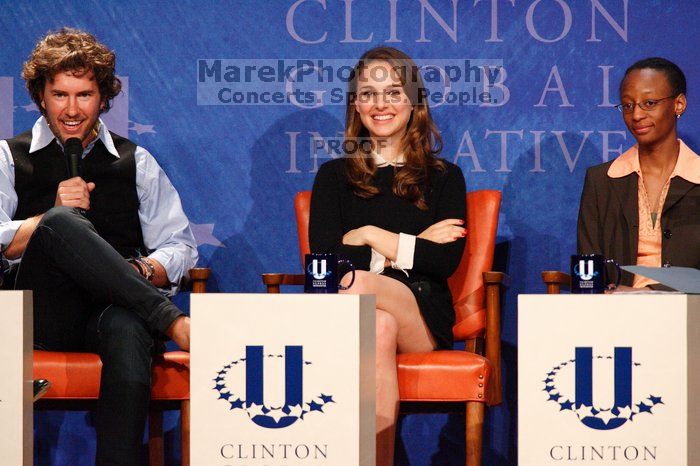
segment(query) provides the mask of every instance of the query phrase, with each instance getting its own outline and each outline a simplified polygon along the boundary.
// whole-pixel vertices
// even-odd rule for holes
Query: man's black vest
[[[131,257],[146,253],[138,214],[139,202],[136,186],[135,144],[128,140],[113,133],[110,133],[120,158],[116,158],[108,152],[102,141],[98,139],[91,150],[82,161],[82,178],[87,182],[94,182],[96,187],[90,194],[90,208],[85,215],[95,227],[98,233],[124,257]],[[69,177],[68,166],[64,153],[55,139],[46,147],[30,154],[31,130],[7,141],[15,164],[15,188],[18,198],[18,207],[12,220],[22,220],[45,212],[54,206],[58,184]]]

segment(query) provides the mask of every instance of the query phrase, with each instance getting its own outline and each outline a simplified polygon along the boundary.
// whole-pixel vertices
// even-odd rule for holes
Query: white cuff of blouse
[[[416,240],[416,236],[403,233],[399,233],[399,237],[396,260],[391,262],[392,268],[403,271],[408,276],[407,270],[411,270],[413,267],[415,247]]]
[[[416,240],[416,236],[403,233],[400,232],[397,250],[397,256],[395,261],[391,261],[391,267],[394,269],[400,270],[408,276],[407,270],[411,270],[413,267],[415,247]],[[369,271],[373,273],[381,273],[384,269],[384,264],[386,259],[387,258],[372,248],[371,252],[370,269]]]
[[[384,269],[384,265],[386,258],[382,254],[371,248],[371,258],[369,272],[377,274],[382,273]]]

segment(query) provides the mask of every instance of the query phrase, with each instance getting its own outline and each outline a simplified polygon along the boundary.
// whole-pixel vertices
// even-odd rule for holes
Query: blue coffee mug
[[[612,259],[606,259],[603,255],[591,254],[589,255],[571,255],[571,293],[580,294],[590,294],[603,293],[609,289],[614,289],[618,287],[621,279],[621,270],[617,262]],[[613,264],[616,269],[616,279],[613,286],[609,287],[610,282],[607,272],[606,264]]]
[[[305,293],[316,293],[329,294],[338,293],[338,290],[347,290],[353,285],[355,278],[355,267],[349,260],[341,259],[335,254],[330,253],[324,254],[312,253],[305,255],[305,284],[304,289]],[[352,274],[351,282],[347,287],[340,285],[340,279],[339,268],[342,264],[348,266]]]

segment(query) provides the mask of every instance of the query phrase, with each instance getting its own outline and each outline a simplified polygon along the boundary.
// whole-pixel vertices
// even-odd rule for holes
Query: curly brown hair
[[[355,106],[358,88],[358,81],[361,71],[373,62],[386,62],[398,73],[404,92],[414,106],[402,141],[402,150],[405,160],[404,165],[398,169],[393,183],[392,192],[399,197],[412,201],[419,209],[426,210],[425,191],[428,185],[431,169],[441,172],[445,170],[445,163],[437,156],[442,149],[442,140],[439,132],[431,117],[419,68],[409,56],[397,49],[390,47],[376,47],[364,53],[353,70],[349,85],[346,113],[345,141],[355,141],[369,138],[369,132],[363,124]],[[365,198],[371,198],[380,192],[372,183],[376,168],[374,160],[370,155],[366,144],[346,144],[345,147],[357,147],[356,153],[346,153],[347,175],[356,195]]]
[[[31,98],[44,115],[45,111],[41,105],[42,97],[46,82],[51,82],[56,74],[62,72],[70,72],[78,77],[93,71],[104,106],[101,112],[107,112],[111,105],[111,100],[121,92],[121,82],[115,74],[115,64],[116,58],[114,52],[98,41],[95,36],[87,32],[72,28],[65,27],[57,32],[49,32],[37,43],[28,60],[23,64],[22,75]]]

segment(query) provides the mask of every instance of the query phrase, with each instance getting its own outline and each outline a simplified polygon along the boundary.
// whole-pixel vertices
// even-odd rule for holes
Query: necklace
[[[649,204],[649,208],[652,225],[653,228],[655,228],[657,219],[659,216],[659,202],[662,196],[664,190],[666,189],[666,185],[670,182],[670,176],[675,168],[675,164],[669,169],[665,169],[662,173],[661,179],[663,182],[661,189],[655,199],[653,203],[649,203],[649,197],[647,192],[647,201]],[[646,192],[646,186],[645,189]]]

